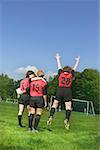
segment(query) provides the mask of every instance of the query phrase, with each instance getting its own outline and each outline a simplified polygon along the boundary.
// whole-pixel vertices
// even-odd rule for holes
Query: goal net
[[[95,115],[95,113],[93,103],[92,101],[83,100],[77,99],[72,99],[73,103],[72,105],[73,111],[83,112],[87,114],[88,116],[88,114],[92,114]]]

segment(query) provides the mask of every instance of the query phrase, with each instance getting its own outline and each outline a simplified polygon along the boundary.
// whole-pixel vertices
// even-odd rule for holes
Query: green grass
[[[64,125],[63,121],[65,116],[64,111],[62,112],[57,112],[55,115],[52,126],[49,128],[53,131],[49,131],[47,125],[46,127],[46,122],[48,118],[49,113],[48,111],[44,111],[39,125],[39,133],[32,133],[28,132],[27,127],[28,122],[26,110],[24,113],[22,123],[26,125],[26,128],[22,128],[22,129],[17,127],[17,113],[18,109],[16,104],[4,103],[0,103],[0,150],[99,150],[99,116],[86,116],[85,114],[76,112],[72,112],[71,121],[71,126],[69,131],[64,130]]]

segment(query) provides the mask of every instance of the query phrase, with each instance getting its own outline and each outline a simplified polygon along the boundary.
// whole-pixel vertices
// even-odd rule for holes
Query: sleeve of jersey
[[[74,78],[75,74],[75,71],[73,69],[72,71],[72,75]]]
[[[43,95],[47,95],[47,85],[45,85],[42,90]]]
[[[62,72],[62,69],[59,69],[58,71],[58,75],[59,77]]]

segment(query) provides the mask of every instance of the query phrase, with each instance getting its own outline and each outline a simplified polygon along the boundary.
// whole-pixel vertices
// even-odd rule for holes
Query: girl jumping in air
[[[64,66],[66,67],[62,68],[60,60],[60,56],[57,52],[56,57],[56,58],[58,69],[58,82],[59,80],[58,88],[56,92],[56,94],[55,99],[51,108],[49,118],[47,122],[47,125],[50,125],[52,122],[53,117],[55,112],[55,110],[58,106],[59,102],[63,101],[65,105],[66,114],[64,122],[66,130],[67,129],[69,129],[69,124],[70,126],[69,122],[72,108],[72,92],[71,88],[74,75],[74,73],[77,69],[78,65],[79,65],[80,57],[78,57],[76,58],[76,62],[73,68],[72,68],[68,66]]]

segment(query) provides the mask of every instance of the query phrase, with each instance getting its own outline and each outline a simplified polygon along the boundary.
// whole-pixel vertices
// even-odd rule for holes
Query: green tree
[[[58,81],[58,76],[54,76],[54,78],[51,78],[53,79],[49,81],[47,86],[48,88],[48,95],[49,99],[52,95],[55,95],[57,89]]]
[[[16,98],[16,93],[15,89],[14,80],[8,77],[8,75],[4,74],[6,75],[2,74],[0,76],[0,95],[4,101],[5,100],[7,99],[5,98]]]
[[[76,74],[76,79],[73,83],[73,97],[75,98],[82,99],[90,101],[93,101],[95,108],[95,110],[98,114],[99,110],[99,93],[100,95],[99,86],[99,78],[100,76],[98,71],[94,69],[85,69],[84,71],[80,73],[78,71]]]

